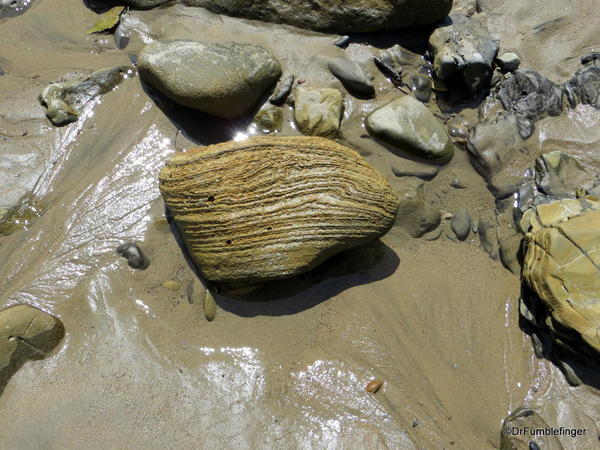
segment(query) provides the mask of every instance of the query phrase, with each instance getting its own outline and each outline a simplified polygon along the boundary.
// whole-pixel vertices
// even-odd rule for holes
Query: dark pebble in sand
[[[149,265],[149,259],[145,255],[137,244],[133,243],[127,243],[119,246],[116,251],[120,255],[126,258],[129,266],[135,269],[145,270]]]
[[[349,44],[350,38],[348,35],[343,35],[345,36],[341,36],[338,40],[335,41],[334,45],[335,45],[341,48],[344,48]]]
[[[282,78],[276,87],[272,95],[269,100],[272,104],[277,105],[282,104],[286,99],[290,93],[293,87],[295,79],[295,75],[289,75],[288,77]]]
[[[529,450],[540,450],[540,448],[538,444],[534,441],[530,441],[529,444]]]
[[[374,56],[374,62],[377,67],[385,76],[389,78],[395,83],[402,83],[402,75],[391,66],[382,60]]]
[[[455,213],[451,222],[451,227],[456,236],[460,241],[465,240],[469,233],[471,229],[471,224],[472,224],[470,216],[466,208],[461,208]]]

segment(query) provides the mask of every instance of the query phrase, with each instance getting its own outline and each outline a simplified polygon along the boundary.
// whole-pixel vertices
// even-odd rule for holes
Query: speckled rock
[[[64,335],[64,329],[60,321],[52,316],[36,308],[26,305],[17,305],[0,311],[0,394],[10,378],[27,360],[44,358],[58,343]]]
[[[297,0],[293,2],[281,0],[183,0],[188,6],[201,6],[218,13],[244,17],[257,20],[288,24],[320,31],[332,31],[341,33],[354,32],[366,32],[397,28],[402,26],[431,24],[443,19],[451,10],[453,0],[330,0],[316,3],[311,0]]]
[[[303,134],[311,136],[319,136],[331,138],[338,134],[343,111],[343,100],[342,93],[336,89],[298,86],[293,90],[294,100],[294,117],[299,129]]]
[[[453,14],[432,33],[429,42],[434,59],[434,68],[436,76],[442,80],[447,80],[453,77],[460,77],[471,92],[475,93],[489,85],[492,73],[492,65],[498,51],[498,40],[490,36],[487,25],[487,19],[485,15],[476,15],[470,18],[462,14]]]
[[[403,96],[376,110],[367,117],[366,124],[369,133],[393,147],[399,150],[409,152],[426,159],[441,161],[448,161],[453,157],[454,145],[445,127],[433,114],[430,110],[419,101],[409,96]]]
[[[238,116],[247,111],[269,92],[281,74],[281,68],[276,59],[266,50],[258,46],[233,42],[221,43],[211,43],[186,40],[168,40],[154,42],[146,46],[141,52],[138,58],[138,68],[142,80],[178,104],[218,117],[229,118]]]
[[[267,137],[252,138],[241,142],[228,142],[175,154],[160,172],[160,190],[184,238],[191,255],[204,277],[212,281],[239,285],[256,284],[264,281],[290,277],[310,270],[334,254],[376,239],[386,233],[394,222],[399,203],[387,181],[353,150],[325,139],[313,137]]]
[[[565,329],[576,332],[586,344],[598,354],[600,350],[600,305],[597,300],[600,296],[600,209],[600,202],[585,199],[581,200],[568,199],[537,206],[524,215],[522,221],[527,222],[522,227],[529,230],[526,236],[526,251],[523,268],[523,277],[528,285],[544,303],[550,312],[552,321],[546,324],[553,329]]]
[[[578,70],[572,79],[567,83],[573,90],[577,96],[579,101],[584,104],[588,104],[600,110],[600,67],[596,66],[589,66]]]

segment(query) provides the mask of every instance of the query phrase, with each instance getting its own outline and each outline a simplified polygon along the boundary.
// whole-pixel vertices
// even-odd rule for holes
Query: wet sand
[[[586,438],[561,438],[564,449],[594,448],[600,417],[595,386],[569,387],[555,365],[534,357],[529,338],[518,326],[519,279],[482,251],[477,234],[462,243],[447,239],[448,222],[441,238],[434,242],[413,239],[397,227],[384,237],[385,255],[370,272],[332,277],[290,297],[269,302],[244,302],[217,295],[218,316],[211,324],[204,319],[201,302],[189,303],[187,291],[195,276],[170,229],[164,223],[164,205],[159,193],[157,173],[170,153],[199,144],[207,144],[244,130],[240,123],[209,125],[200,114],[180,118],[144,89],[137,77],[128,80],[94,104],[78,122],[65,128],[52,128],[36,98],[41,89],[65,75],[129,64],[129,54],[136,54],[148,39],[188,38],[258,43],[274,53],[285,69],[318,86],[340,86],[319,61],[325,55],[336,55],[335,36],[226,17],[177,5],[150,11],[129,12],[145,29],[123,50],[116,49],[111,36],[89,36],[85,33],[96,17],[83,3],[38,1],[24,15],[0,21],[4,45],[0,53],[0,65],[7,74],[0,77],[0,147],[14,153],[15,164],[29,161],[39,168],[31,183],[35,197],[45,204],[44,212],[28,229],[0,238],[0,308],[25,302],[58,316],[64,323],[67,335],[59,351],[48,359],[27,363],[13,376],[0,397],[0,437],[5,448],[499,448],[501,420],[523,403],[538,409],[550,425],[588,429]],[[527,65],[560,82],[577,68],[579,55],[599,48],[592,24],[595,2],[582,0],[565,12],[563,2],[528,2],[526,7],[516,1],[484,3],[505,50],[517,50]],[[494,200],[463,150],[457,150],[454,158],[425,188],[435,207],[448,211],[467,206],[473,217],[495,222]],[[532,156],[553,149],[576,149],[590,167],[597,167],[599,113],[584,109],[537,123],[538,134],[531,140]],[[341,141],[356,148],[395,185],[403,181],[390,172],[396,156],[363,135],[364,102],[348,99]],[[152,262],[147,271],[134,271],[114,252],[117,244],[138,241]],[[398,94],[374,69],[378,106]],[[536,25],[566,14],[550,31],[528,32]],[[386,382],[378,394],[365,393],[365,385],[375,377]],[[367,61],[371,50],[352,45],[348,53]],[[161,287],[169,279],[182,284],[178,292]],[[468,188],[454,190],[449,183],[457,176]],[[284,133],[295,134],[288,109]]]

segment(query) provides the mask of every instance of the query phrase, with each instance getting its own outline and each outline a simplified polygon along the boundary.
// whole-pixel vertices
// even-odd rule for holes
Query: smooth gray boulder
[[[470,18],[462,14],[453,14],[438,28],[432,33],[429,42],[434,59],[434,70],[437,77],[443,81],[455,76],[460,76],[470,92],[476,93],[490,84],[492,73],[492,64],[498,52],[499,41],[491,36],[488,30],[486,17],[482,15],[476,15]]]
[[[335,77],[338,78],[347,90],[352,93],[365,96],[373,96],[375,93],[374,87],[372,81],[372,75],[367,75],[361,66],[356,62],[350,59],[343,57],[332,58],[328,63],[328,68]]]
[[[281,68],[277,60],[265,49],[254,45],[231,42],[223,43],[209,43],[186,40],[168,40],[151,43],[142,50],[138,58],[138,68],[141,79],[176,103],[217,117],[232,118],[245,113],[270,91],[281,75]]]
[[[431,24],[442,20],[451,10],[453,0],[330,0],[326,1],[298,0],[291,2],[287,0],[183,0],[187,6],[199,6],[218,13],[270,22],[282,23],[315,30],[343,33],[356,32],[369,32],[396,28],[406,26]],[[146,0],[134,0],[138,2]]]
[[[366,125],[370,134],[388,144],[394,148],[412,153],[422,158],[444,162],[452,158],[454,150],[454,145],[445,127],[426,106],[411,96],[403,96],[374,111],[366,118]]]

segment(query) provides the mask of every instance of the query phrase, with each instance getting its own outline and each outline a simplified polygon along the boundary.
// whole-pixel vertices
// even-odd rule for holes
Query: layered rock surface
[[[398,201],[386,180],[353,150],[325,139],[310,137],[259,137],[240,142],[228,142],[175,154],[160,173],[160,190],[183,235],[189,251],[204,276],[209,280],[233,284],[254,283],[287,277],[306,272],[337,252],[366,243],[385,234],[393,224],[398,207]]]
[[[186,5],[203,7],[218,13],[278,23],[282,23],[322,31],[349,32],[366,32],[397,28],[403,26],[431,24],[443,19],[451,10],[453,0],[332,0],[325,2],[315,2],[311,0],[298,0],[293,2],[278,0],[260,0],[256,1],[236,0],[183,0]],[[152,0],[128,0],[138,3]]]
[[[231,118],[241,115],[255,105],[272,87],[281,75],[281,68],[277,60],[265,49],[254,45],[231,42],[225,43],[206,43],[187,40],[156,41],[146,46],[138,56],[138,67],[141,79],[178,104],[218,117]]]

